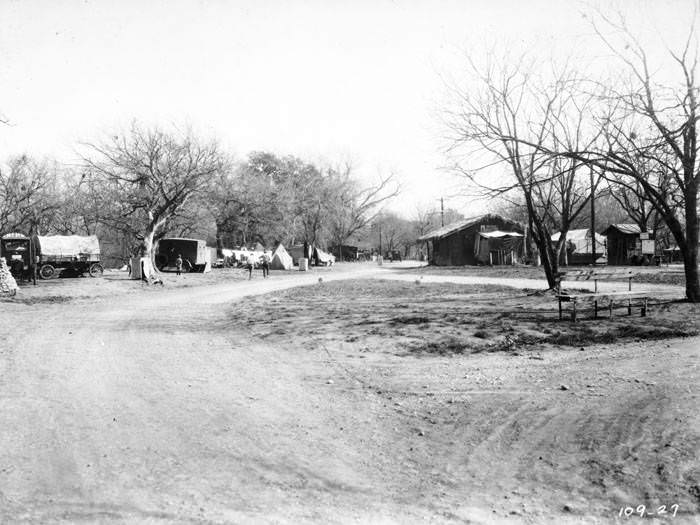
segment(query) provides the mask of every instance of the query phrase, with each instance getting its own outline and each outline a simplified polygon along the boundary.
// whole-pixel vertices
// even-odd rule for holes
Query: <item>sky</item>
[[[75,145],[117,132],[136,120],[148,125],[189,126],[203,136],[214,137],[239,158],[256,149],[332,163],[352,161],[357,177],[369,184],[379,176],[394,173],[401,186],[401,196],[389,207],[409,218],[421,209],[439,208],[439,199],[468,215],[488,205],[463,196],[465,181],[445,171],[445,132],[437,115],[445,96],[445,78],[463,70],[464,54],[480,54],[493,42],[522,50],[536,41],[559,53],[588,45],[592,30],[581,13],[586,4],[563,0],[529,0],[395,1],[373,0],[142,1],[0,0],[0,113],[10,124],[0,127],[0,160],[21,153],[53,157],[67,163],[77,162]],[[669,29],[683,23],[677,5],[693,5],[686,0],[649,2],[632,0],[620,3],[621,9],[635,14],[643,3],[650,18]]]

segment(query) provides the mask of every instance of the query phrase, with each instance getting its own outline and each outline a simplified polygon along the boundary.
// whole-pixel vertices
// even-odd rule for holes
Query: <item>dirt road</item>
[[[692,462],[699,420],[688,407],[698,405],[698,339],[580,353],[554,352],[543,360],[514,360],[498,355],[414,360],[378,354],[361,361],[341,348],[311,348],[299,337],[280,347],[231,329],[227,320],[246,304],[246,295],[344,277],[375,276],[382,270],[367,266],[214,287],[172,289],[60,304],[0,304],[0,522],[217,523],[273,523],[552,522],[604,522],[617,516],[617,503],[635,503],[647,493],[653,504],[682,503],[684,512],[675,521],[692,519],[692,495],[675,493],[681,476],[696,480],[699,464]],[[622,483],[623,472],[634,472],[636,459],[652,456],[670,488]],[[676,417],[689,429],[682,442],[664,431]],[[587,448],[614,458],[614,465],[591,463]],[[590,487],[590,476],[599,476],[598,485]],[[671,443],[660,452],[651,449]]]

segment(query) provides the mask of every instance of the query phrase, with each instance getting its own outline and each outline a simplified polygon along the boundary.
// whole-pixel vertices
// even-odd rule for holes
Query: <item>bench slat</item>
[[[560,281],[600,280],[623,278],[624,279],[628,279],[640,275],[640,272],[632,270],[580,270],[582,271],[562,272],[558,273],[557,275]]]
[[[564,302],[581,301],[581,302],[621,298],[645,298],[651,295],[649,292],[642,291],[636,292],[626,292],[603,292],[587,294],[575,294],[567,295],[561,294],[555,296],[560,300]]]

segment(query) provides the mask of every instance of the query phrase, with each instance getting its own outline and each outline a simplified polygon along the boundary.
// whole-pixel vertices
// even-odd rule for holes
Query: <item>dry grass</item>
[[[684,303],[651,303],[648,317],[641,317],[639,308],[633,308],[633,316],[628,316],[626,307],[616,310],[613,318],[592,319],[591,312],[584,311],[578,323],[559,319],[556,301],[550,295],[539,295],[498,285],[416,284],[396,281],[364,280],[347,280],[288,290],[280,293],[252,298],[244,310],[237,309],[229,322],[240,329],[246,327],[259,337],[281,340],[302,336],[318,343],[341,342],[352,343],[403,355],[437,354],[448,355],[501,351],[514,353],[552,346],[580,347],[589,345],[690,336],[699,333],[698,315],[700,306]]]
[[[431,266],[426,266],[419,268],[410,268],[397,270],[410,274],[470,276],[535,279],[545,280],[543,269],[530,266],[497,266],[493,267],[483,266],[449,266],[445,267]],[[634,278],[634,282],[644,283],[678,285],[685,286],[685,278],[682,266],[675,265],[673,266],[641,266],[620,267],[616,266],[604,267],[608,269],[628,269],[640,273]],[[576,267],[572,266],[567,268],[562,267],[561,271],[589,270],[591,267]]]

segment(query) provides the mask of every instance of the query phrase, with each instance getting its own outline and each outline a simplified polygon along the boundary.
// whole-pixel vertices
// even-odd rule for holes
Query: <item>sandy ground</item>
[[[368,265],[340,265],[332,269],[248,281],[233,273],[230,282],[194,287],[185,284],[198,276],[167,282],[165,289],[143,288],[114,274],[99,282],[81,280],[22,290],[21,302],[0,302],[0,522],[197,523],[614,523],[622,505],[681,506],[673,523],[697,523],[700,495],[698,458],[698,338],[588,348],[585,352],[554,349],[536,359],[518,359],[498,353],[415,358],[339,344],[323,346],[304,336],[267,340],[230,321],[239,312],[255,308],[251,295],[346,278],[386,277],[391,273]]]

